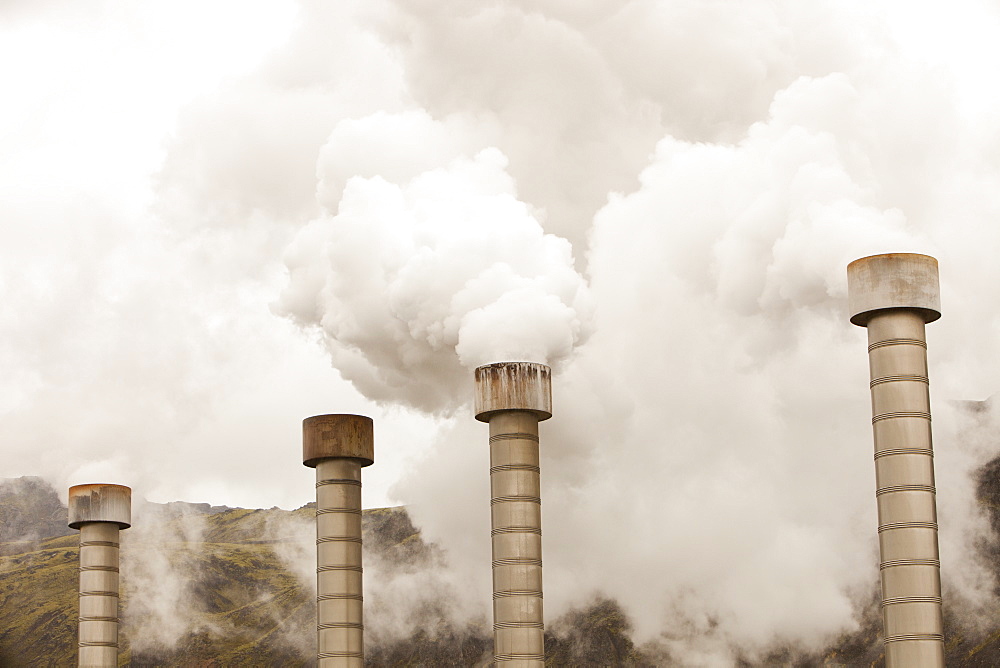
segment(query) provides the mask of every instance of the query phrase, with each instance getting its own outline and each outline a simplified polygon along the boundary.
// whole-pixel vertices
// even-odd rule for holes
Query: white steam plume
[[[206,628],[210,625],[197,606],[193,578],[198,569],[198,552],[203,549],[201,541],[205,526],[203,515],[190,509],[182,508],[171,513],[166,507],[140,502],[133,506],[133,527],[122,532],[122,578],[128,597],[123,616],[132,650],[138,653],[171,650],[189,635],[200,630],[219,630]]]
[[[5,224],[0,226],[0,361],[0,418],[14,472],[68,479],[88,471],[131,472],[155,497],[302,503],[306,473],[294,458],[300,417],[326,411],[371,412],[379,423],[379,462],[366,472],[366,487],[387,469],[407,472],[394,489],[428,539],[443,547],[467,615],[488,615],[488,503],[485,432],[462,407],[471,386],[469,365],[515,355],[557,362],[554,418],[542,425],[547,616],[551,619],[598,591],[620,600],[634,621],[637,640],[649,639],[683,665],[727,665],[780,645],[815,649],[854,624],[856,602],[867,597],[878,576],[864,333],[846,323],[844,265],[859,255],[889,251],[929,252],[941,260],[943,319],[928,327],[946,594],[973,613],[993,604],[969,538],[983,529],[967,475],[995,452],[992,440],[969,434],[943,400],[992,395],[1000,372],[1000,277],[993,251],[1000,246],[1000,103],[989,76],[999,54],[1000,11],[982,0],[957,0],[946,8],[892,0],[699,2],[467,2],[302,0],[274,5],[294,26],[240,6],[254,30],[181,2],[60,13],[65,2],[5,6],[0,48],[9,61],[38,63],[0,74],[10,95],[0,114],[20,131],[2,140]],[[285,286],[276,308],[318,332],[339,371],[380,406],[372,406],[327,369],[320,349],[266,309]],[[235,33],[261,66],[251,72],[222,66],[215,36]],[[190,25],[199,27],[196,71],[165,86],[159,72],[190,72]],[[400,404],[455,418],[419,421]],[[442,424],[435,446],[426,448],[428,424]]]
[[[776,647],[813,652],[856,626],[859,607],[878,578],[863,332],[846,323],[846,263],[860,256],[887,251],[927,252],[941,256],[946,295],[959,276],[945,271],[955,238],[936,216],[947,205],[918,184],[944,179],[987,196],[979,201],[993,207],[997,198],[943,169],[938,159],[965,151],[969,136],[953,134],[959,115],[945,104],[949,83],[894,54],[873,16],[862,48],[845,49],[837,72],[819,49],[787,44],[807,65],[796,70],[788,53],[778,56],[780,77],[766,77],[769,105],[741,97],[724,127],[695,122],[690,114],[670,121],[646,166],[636,165],[630,194],[611,193],[588,230],[587,294],[578,280],[549,299],[559,330],[539,316],[524,329],[566,361],[555,379],[556,418],[542,426],[547,613],[551,619],[597,592],[619,599],[634,621],[636,641],[656,643],[683,665],[727,665],[742,657],[757,660]],[[336,130],[323,160],[342,161],[319,173],[340,175],[318,192],[328,211],[342,192],[337,214],[309,224],[285,258],[292,276],[281,306],[303,323],[321,325],[335,364],[368,396],[446,412],[468,399],[467,365],[510,357],[522,338],[497,326],[503,318],[480,327],[456,295],[494,268],[494,256],[451,247],[470,237],[520,248],[525,208],[480,207],[481,216],[453,215],[483,198],[483,173],[502,174],[503,193],[528,192],[527,200],[563,215],[569,210],[554,190],[539,192],[521,150],[543,164],[551,155],[542,136],[588,120],[595,133],[606,119],[572,118],[556,103],[537,128],[510,111],[535,109],[532,79],[503,106],[481,88],[462,90],[435,68],[476,60],[490,71],[500,66],[475,43],[449,35],[436,42],[412,40],[409,80],[438,122],[421,112],[359,120],[349,128],[367,133],[383,122],[388,138],[409,122],[423,160],[386,158],[385,169],[362,159],[352,181],[347,124]],[[441,491],[486,499],[485,451],[470,454],[471,429],[442,429],[438,444],[395,489],[429,539],[442,545],[471,582],[487,562],[486,520],[474,505],[448,503]],[[534,32],[568,34],[570,23],[497,8],[453,17],[409,16],[414,35],[433,34],[456,21],[484,32],[504,25],[529,42]],[[943,550],[970,555],[975,518],[969,494],[942,492],[941,506],[967,509],[942,536]],[[774,17],[754,4],[723,23],[724,32],[753,24],[775,28],[809,18],[786,6]],[[492,303],[521,305],[524,318],[536,309],[516,274],[486,282]],[[946,574],[953,600],[984,601],[977,589],[989,576],[971,559],[962,561],[964,576]],[[727,56],[689,105],[724,99],[727,81],[740,77],[740,58]],[[939,468],[961,489],[979,459],[947,457],[953,445],[947,431],[939,435]],[[574,27],[588,49],[611,48],[593,34],[607,34],[629,15],[656,20],[629,5],[612,18]],[[501,164],[494,150],[465,159],[476,124],[455,122],[481,112],[490,117],[481,132],[512,158]],[[626,174],[592,164],[588,183],[627,183]],[[593,318],[570,320],[575,294],[593,301]],[[648,79],[622,79],[631,95],[651,94]],[[687,6],[692,25],[719,17]],[[583,322],[591,336],[568,337],[569,322]],[[878,69],[865,65],[865,49],[886,59]],[[581,165],[561,156],[562,175],[574,175]],[[478,329],[476,356],[467,356],[464,342]],[[831,38],[840,38],[842,16],[826,27]],[[722,37],[697,55],[716,58]],[[457,230],[458,240],[424,230]],[[499,87],[523,83],[499,74]],[[728,45],[743,55],[751,42]]]
[[[583,278],[575,271],[570,243],[544,232],[533,208],[517,199],[514,181],[506,171],[507,160],[497,148],[486,148],[471,158],[458,157],[430,170],[421,160],[395,162],[395,167],[385,171],[399,182],[388,182],[373,165],[371,178],[353,177],[342,188],[336,178],[321,184],[321,193],[343,193],[334,214],[314,220],[300,232],[285,255],[291,281],[277,307],[304,325],[318,325],[338,369],[370,398],[403,402],[425,410],[450,412],[462,400],[470,368],[489,362],[512,359],[560,364],[589,334],[590,298]],[[350,127],[387,126],[390,132],[410,119],[381,115]],[[448,134],[430,119],[417,116],[416,121],[446,138]],[[334,132],[334,145],[344,145],[343,132]],[[425,147],[418,144],[414,152],[427,159]],[[439,152],[446,157],[453,151],[446,145]],[[333,163],[339,154],[332,150],[327,153]]]

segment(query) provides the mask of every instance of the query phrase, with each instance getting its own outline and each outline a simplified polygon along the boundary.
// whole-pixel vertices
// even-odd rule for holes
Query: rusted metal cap
[[[541,421],[551,418],[551,369],[543,364],[527,362],[500,362],[475,368],[475,405],[476,419],[483,422],[488,422],[491,416],[498,412],[513,410],[532,411]]]
[[[85,523],[100,522],[117,524],[120,529],[128,529],[131,525],[131,491],[130,487],[114,484],[84,484],[70,487],[68,494],[68,527],[79,530]]]
[[[940,318],[940,291],[937,259],[927,255],[906,253],[892,253],[859,258],[847,266],[850,320],[854,325],[865,326],[878,311],[899,308],[919,312],[927,324]]]
[[[346,414],[332,414],[309,417],[303,421],[303,464],[315,468],[320,460],[331,458],[351,458],[360,460],[362,467],[374,464],[373,420],[365,416]]]

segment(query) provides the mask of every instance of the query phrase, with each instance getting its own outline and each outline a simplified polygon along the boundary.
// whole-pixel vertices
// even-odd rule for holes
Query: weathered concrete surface
[[[536,668],[544,666],[544,619],[543,610],[540,483],[538,422],[551,417],[551,371],[546,365],[510,361],[476,368],[476,418],[489,423],[490,458],[494,635],[494,662],[513,668]]]
[[[528,362],[502,362],[482,366],[475,369],[475,409],[476,419],[483,422],[489,422],[492,415],[498,411],[515,410],[529,411],[537,415],[539,421],[551,418],[551,369],[546,365]]]
[[[118,666],[118,646],[120,577],[119,568],[119,531],[131,527],[131,489],[125,486],[109,484],[74,485],[69,491],[69,527],[80,529],[79,575],[78,665],[82,667],[111,668]]]
[[[86,484],[70,487],[68,500],[69,516],[69,528],[79,529],[87,522],[112,522],[122,529],[131,527],[131,489],[125,486],[112,484]]]
[[[374,461],[374,449],[373,422],[371,418],[365,416],[346,414],[332,414],[309,417],[303,421],[303,464],[315,468],[320,460],[328,458],[345,457],[358,459],[362,466],[370,466]]]
[[[852,324],[864,326],[876,312],[886,309],[905,308],[919,313],[927,324],[941,317],[940,307],[938,265],[936,258],[920,254],[895,253],[865,257],[848,264],[848,282],[850,317]]]
[[[866,257],[848,266],[852,321],[868,329],[875,458],[884,641],[887,668],[930,668],[944,666],[944,645],[930,405],[924,324],[940,317],[938,291],[937,261],[926,256],[907,254]]]
[[[316,468],[317,594],[317,665],[326,668],[363,668],[364,655],[361,481],[361,468],[374,462],[373,421],[369,417],[345,414],[313,416],[303,421],[303,465]]]

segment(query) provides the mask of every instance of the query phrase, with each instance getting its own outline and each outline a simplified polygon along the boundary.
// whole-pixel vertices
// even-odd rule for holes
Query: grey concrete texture
[[[82,525],[80,532],[80,547],[78,645],[78,666],[92,668],[115,668],[118,664],[118,636],[119,622],[118,615],[120,584],[119,577],[119,526],[112,522],[88,522]]]
[[[865,326],[870,318],[880,310],[895,308],[906,308],[921,314],[925,323],[932,322],[940,317],[940,291],[937,259],[926,255],[907,253],[892,253],[861,258],[847,265],[850,319],[853,324]]]
[[[937,521],[925,324],[940,317],[937,264],[933,257],[910,254],[891,254],[863,258],[850,264],[848,271],[852,323],[867,327],[875,461],[884,645],[887,668],[934,668],[945,665]]]
[[[542,571],[542,547],[538,418],[536,413],[523,410],[492,412],[490,421],[491,500],[494,636],[495,663],[518,668],[539,667],[544,665],[544,629]]]
[[[364,655],[361,478],[362,461],[356,457],[321,458],[316,465],[317,625],[317,665],[326,668],[361,668],[364,664]]]

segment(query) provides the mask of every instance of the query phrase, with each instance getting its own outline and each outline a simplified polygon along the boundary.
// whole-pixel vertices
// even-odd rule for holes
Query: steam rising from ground
[[[617,598],[631,614],[638,640],[654,642],[683,665],[727,665],[779,645],[813,650],[852,626],[877,574],[864,333],[846,323],[846,263],[877,252],[927,252],[941,260],[944,318],[928,328],[947,595],[972,612],[991,609],[989,578],[973,558],[972,537],[984,530],[967,475],[996,450],[983,428],[975,429],[945,399],[986,397],[997,389],[1000,282],[991,250],[1000,246],[1000,131],[997,96],[973,75],[998,59],[996,43],[983,39],[1000,24],[997,8],[972,0],[951,6],[947,15],[908,2],[529,3],[302,2],[294,27],[254,71],[224,82],[183,109],[149,199],[154,213],[106,205],[46,248],[5,227],[0,237],[20,258],[0,273],[0,293],[12,308],[1,319],[0,358],[11,371],[0,389],[5,427],[24,436],[19,456],[58,446],[49,474],[62,480],[89,470],[133,471],[162,490],[267,489],[295,440],[294,423],[309,412],[379,412],[378,468],[397,465],[395,495],[448,557],[460,609],[473,618],[488,616],[488,503],[485,433],[466,411],[473,365],[522,357],[556,364],[555,416],[542,427],[547,617],[551,619],[598,592]],[[7,210],[47,223],[86,208],[68,194],[40,216],[29,200]],[[320,349],[367,400],[317,371]],[[263,307],[272,307],[315,336],[309,340]],[[142,434],[128,453],[112,445],[124,434]],[[280,476],[287,487],[309,488],[298,471]],[[48,406],[67,412],[55,429]],[[421,422],[409,410],[444,417]],[[13,180],[24,172],[0,164]]]
[[[201,514],[191,510],[168,512],[167,507],[140,502],[134,507],[133,528],[122,532],[122,571],[128,599],[123,618],[128,627],[133,651],[140,653],[173,648],[181,639],[204,628],[205,620],[195,605],[196,597],[192,589],[196,586],[197,560],[192,552],[200,549],[204,520]]]

